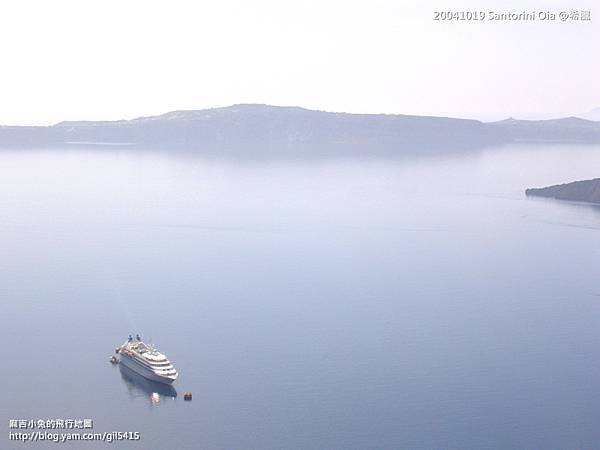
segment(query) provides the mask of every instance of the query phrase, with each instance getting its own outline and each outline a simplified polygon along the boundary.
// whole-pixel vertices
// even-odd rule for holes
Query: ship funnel
[[[141,341],[141,336],[138,334],[136,334],[136,339],[137,341]]]

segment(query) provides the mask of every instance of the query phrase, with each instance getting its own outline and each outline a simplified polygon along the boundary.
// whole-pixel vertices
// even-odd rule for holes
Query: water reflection
[[[149,398],[152,405],[157,405],[165,398],[169,398],[173,399],[177,397],[177,391],[173,386],[155,382],[147,379],[141,376],[125,366],[119,363],[119,370],[130,394],[135,397],[141,395]]]

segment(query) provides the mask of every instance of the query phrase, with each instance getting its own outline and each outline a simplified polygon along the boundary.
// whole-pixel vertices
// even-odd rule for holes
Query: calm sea
[[[514,146],[456,155],[390,159],[268,160],[205,159],[193,156],[115,148],[0,151],[0,328],[2,449],[39,448],[177,450],[210,449],[600,449],[600,207],[524,197],[525,188],[600,176],[600,147]],[[139,431],[139,442],[22,443],[9,440],[10,419],[58,419],[93,419],[93,432]],[[115,347],[136,331],[167,354],[181,373],[172,391],[162,390],[108,363]],[[185,390],[193,393],[193,402],[183,401]]]

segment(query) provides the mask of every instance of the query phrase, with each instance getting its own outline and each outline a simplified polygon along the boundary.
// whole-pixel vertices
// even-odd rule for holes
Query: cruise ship
[[[166,357],[151,345],[145,344],[141,339],[140,335],[137,333],[135,340],[131,334],[126,342],[116,349],[116,353],[120,355],[120,363],[142,376],[150,380],[166,384],[171,384],[177,379],[178,374],[174,367]]]

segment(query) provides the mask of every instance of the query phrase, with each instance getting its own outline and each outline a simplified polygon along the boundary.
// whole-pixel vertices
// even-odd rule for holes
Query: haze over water
[[[446,156],[388,159],[271,160],[206,159],[193,156],[110,148],[21,151],[0,151],[0,283],[3,399],[0,418],[6,426],[0,448],[48,448],[46,444],[8,442],[9,418],[93,418],[95,431],[140,431],[140,442],[71,444],[69,448],[210,449],[420,449],[595,448],[600,440],[597,419],[600,415],[600,207],[524,197],[525,188],[597,177],[600,157],[597,146],[513,146]],[[124,375],[107,361],[118,344],[137,331],[168,355],[180,373],[176,398],[152,394],[154,388]],[[183,391],[194,393],[193,402],[183,402]]]

